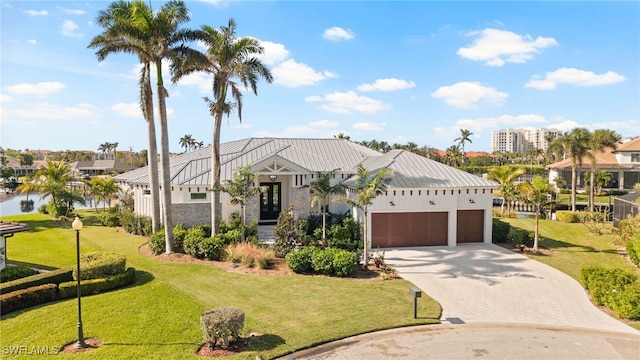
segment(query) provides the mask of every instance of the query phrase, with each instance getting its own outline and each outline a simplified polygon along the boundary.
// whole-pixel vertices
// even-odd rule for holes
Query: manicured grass
[[[119,234],[115,229],[94,225],[93,210],[81,211],[85,225],[81,233],[81,252],[102,250],[126,254],[128,266],[136,267],[138,280],[134,286],[103,294],[83,298],[83,321],[85,336],[100,338],[105,343],[100,348],[83,354],[76,354],[73,358],[146,359],[193,359],[202,339],[198,317],[206,310],[227,305],[237,306],[247,313],[243,335],[257,334],[246,351],[229,359],[254,359],[258,354],[265,358],[271,358],[314,345],[362,333],[396,327],[437,322],[442,308],[432,299],[424,297],[419,300],[421,319],[413,319],[413,302],[408,290],[410,283],[403,280],[379,281],[308,276],[246,275],[226,272],[210,265],[161,262],[140,254],[137,248],[145,242],[145,238]],[[77,332],[76,299],[71,299],[7,314],[0,322],[3,346],[37,346],[60,347],[75,340]],[[24,263],[40,268],[71,267],[75,265],[75,234],[68,222],[56,222],[39,213],[1,219],[28,223],[33,231],[17,234],[8,239],[7,254],[9,262]],[[31,358],[26,353],[14,358]]]
[[[593,201],[597,204],[606,204],[613,203],[614,196],[596,196]],[[564,203],[571,204],[571,194],[558,194],[558,201]],[[576,202],[581,203],[588,203],[589,199],[588,194],[576,194]]]
[[[603,233],[605,234],[599,236],[590,232],[583,224],[573,223],[564,223],[552,220],[539,220],[541,240],[539,246],[553,250],[551,255],[528,255],[532,258],[555,268],[565,273],[579,281],[579,275],[580,267],[592,265],[610,268],[622,268],[632,271],[639,271],[626,258],[618,254],[617,249],[625,247],[619,243],[619,239],[613,232],[611,224],[607,224]],[[533,219],[513,219],[502,219],[516,227],[533,231],[536,223]],[[640,330],[640,321],[634,321],[630,325]]]

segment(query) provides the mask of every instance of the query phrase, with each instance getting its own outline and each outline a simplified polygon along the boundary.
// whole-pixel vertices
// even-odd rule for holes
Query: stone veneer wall
[[[211,224],[211,204],[207,202],[208,203],[182,203],[172,204],[173,209],[172,214],[174,224],[183,224],[187,227],[191,227],[195,225],[206,224]]]

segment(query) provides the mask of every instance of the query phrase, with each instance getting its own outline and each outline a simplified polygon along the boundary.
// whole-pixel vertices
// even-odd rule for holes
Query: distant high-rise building
[[[551,136],[555,137],[561,134],[561,131],[554,129],[549,129],[543,128],[531,130],[523,129],[513,129],[503,129],[491,132],[491,143],[490,148],[491,152],[522,152],[532,148],[538,148],[544,151],[547,150],[549,143],[548,138]]]

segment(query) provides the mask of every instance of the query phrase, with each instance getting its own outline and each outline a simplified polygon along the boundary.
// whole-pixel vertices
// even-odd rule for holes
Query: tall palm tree
[[[187,134],[178,140],[181,147],[185,149],[185,152],[189,151],[192,147],[194,143],[194,140],[191,134]]]
[[[355,198],[347,196],[336,198],[336,201],[341,201],[346,203],[361,210],[364,216],[363,227],[363,239],[364,243],[363,256],[363,268],[368,270],[368,248],[369,244],[368,239],[367,223],[368,217],[368,207],[379,194],[383,193],[390,179],[388,176],[393,170],[386,168],[379,169],[375,174],[371,174],[361,163],[357,167],[355,182]]]
[[[208,105],[210,114],[214,119],[212,150],[212,189],[220,188],[220,134],[223,115],[230,116],[232,110],[236,109],[240,121],[242,121],[242,87],[251,89],[253,93],[257,96],[257,85],[260,77],[270,83],[274,80],[270,71],[256,56],[264,53],[264,49],[256,38],[248,37],[236,38],[236,22],[230,18],[227,26],[221,26],[219,30],[206,25],[201,28],[203,32],[201,40],[207,47],[206,58],[184,58],[182,62],[174,66],[173,82],[177,81],[182,77],[194,72],[201,71],[213,76],[213,98],[204,97]],[[213,232],[217,234],[222,216],[219,191],[214,191],[211,207],[211,223]],[[227,95],[231,95],[232,101],[227,101]]]
[[[460,149],[459,145],[453,145],[445,150],[445,154],[442,160],[446,164],[450,166],[457,167],[461,165],[464,161],[464,156]]]
[[[107,10],[100,12],[97,21],[105,30],[102,34],[95,37],[88,46],[97,49],[96,54],[99,60],[103,60],[107,55],[117,52],[136,54],[143,66],[141,77],[141,105],[148,122],[153,112],[153,103],[150,83],[151,65],[155,66],[157,84],[156,89],[160,119],[161,152],[160,156],[162,175],[163,220],[165,227],[166,252],[170,254],[174,250],[172,226],[168,130],[166,104],[167,91],[164,86],[162,70],[162,61],[166,59],[173,63],[179,58],[196,58],[199,53],[184,44],[185,42],[194,41],[200,38],[199,32],[179,27],[189,21],[188,11],[183,0],[171,0],[161,6],[156,13],[143,0],[113,2]],[[150,143],[149,156],[156,156],[154,152]],[[150,164],[158,160],[150,158]],[[151,178],[158,175],[152,173]]]
[[[518,176],[522,175],[526,172],[523,167],[510,165],[503,165],[499,166],[494,166],[489,168],[487,177],[489,180],[493,180],[499,183],[498,191],[502,199],[501,214],[504,214],[505,205],[507,205],[507,214],[510,215],[511,205],[511,200],[513,200],[517,192],[514,184],[513,183]]]
[[[332,185],[331,182],[334,177],[336,172],[341,169],[334,169],[329,172],[325,173],[318,172],[316,175],[316,180],[312,181],[307,185],[302,186],[309,188],[312,196],[311,199],[311,206],[314,207],[319,201],[321,206],[322,216],[322,236],[323,244],[326,244],[325,240],[326,238],[326,214],[328,207],[330,196],[334,194],[339,195],[343,195],[345,192],[345,186],[342,184],[336,184]]]
[[[576,128],[571,131],[564,134],[556,138],[549,147],[550,152],[556,152],[560,150],[568,157],[571,159],[571,201],[572,211],[576,211],[576,199],[578,175],[581,167],[583,158],[586,156],[589,148],[588,145],[591,134],[586,128]]]
[[[526,181],[520,184],[519,188],[520,198],[522,200],[526,203],[532,205],[535,215],[534,242],[533,249],[538,251],[539,245],[539,213],[552,203],[548,196],[551,189],[551,184],[548,183],[548,180],[537,175],[530,181]]]
[[[598,129],[593,132],[588,140],[587,145],[588,149],[587,156],[589,158],[591,167],[589,184],[590,188],[589,197],[589,208],[592,213],[594,210],[594,200],[596,185],[597,160],[596,155],[603,152],[608,148],[615,150],[621,138],[619,134],[614,131],[606,129]]]
[[[467,129],[460,129],[460,136],[453,141],[457,141],[460,148],[461,148],[463,156],[466,156],[465,147],[465,142],[473,143],[472,142],[470,138],[470,136],[474,134]]]

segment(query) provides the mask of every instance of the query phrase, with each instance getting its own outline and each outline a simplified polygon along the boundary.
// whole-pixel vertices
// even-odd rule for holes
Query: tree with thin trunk
[[[616,150],[618,142],[621,140],[621,136],[614,131],[606,129],[598,129],[593,132],[589,138],[587,144],[588,149],[587,156],[589,159],[591,168],[589,185],[590,189],[589,196],[589,208],[592,213],[594,210],[594,199],[596,186],[597,160],[596,156],[608,149]]]
[[[551,152],[555,152],[562,151],[564,155],[571,159],[571,203],[572,211],[576,212],[576,200],[578,176],[583,159],[587,154],[589,140],[591,136],[590,132],[585,128],[575,128],[575,129],[556,138],[552,143],[549,148]]]
[[[463,164],[464,160],[464,156],[460,149],[459,145],[453,145],[445,150],[445,154],[442,160],[445,164],[450,166],[457,167]]]
[[[185,152],[187,152],[193,147],[194,141],[194,140],[191,134],[187,134],[183,136],[183,137],[179,139],[179,143],[181,147],[185,149]]]
[[[393,170],[386,168],[379,169],[375,174],[370,173],[361,163],[357,167],[355,182],[355,197],[345,196],[336,198],[336,201],[342,201],[362,211],[364,216],[363,223],[363,240],[364,244],[363,253],[363,269],[368,270],[368,250],[369,246],[367,225],[368,219],[368,208],[379,194],[383,193],[390,179],[388,176]]]
[[[217,189],[230,195],[229,203],[232,205],[240,205],[241,209],[241,241],[245,243],[246,213],[246,204],[248,199],[266,191],[265,187],[256,186],[259,175],[252,173],[249,165],[237,168],[235,171],[235,177],[231,180],[226,180],[224,185]]]
[[[110,53],[123,52],[137,55],[143,67],[141,78],[141,104],[144,115],[148,122],[152,122],[153,104],[150,81],[151,73],[151,64],[155,66],[157,86],[156,91],[160,119],[162,196],[163,202],[162,211],[165,230],[166,252],[171,254],[174,250],[172,225],[172,217],[168,130],[166,100],[168,93],[164,85],[162,69],[162,60],[169,60],[172,66],[179,59],[196,58],[199,53],[184,44],[199,39],[199,32],[179,27],[189,21],[188,11],[183,1],[172,0],[162,5],[156,13],[143,1],[137,0],[132,2],[122,1],[113,2],[108,9],[100,12],[96,22],[106,30],[94,38],[89,45],[90,48],[97,48],[96,54],[101,61]],[[149,164],[157,162],[157,158],[150,159],[157,156],[157,152],[150,141],[149,156]],[[157,169],[155,174],[150,174],[150,178],[157,177]]]
[[[181,63],[175,63],[173,80],[174,82],[191,73],[201,71],[213,76],[213,98],[203,98],[208,105],[210,114],[214,119],[212,150],[212,164],[211,189],[220,188],[220,174],[221,170],[220,157],[220,136],[222,119],[223,115],[230,116],[232,110],[236,109],[240,121],[242,121],[242,87],[248,88],[257,96],[257,85],[260,77],[270,83],[274,80],[270,71],[256,56],[264,53],[264,49],[256,38],[248,37],[236,38],[236,22],[231,18],[226,26],[216,29],[206,25],[202,26],[202,36],[200,40],[207,48],[206,56],[195,58],[183,58]],[[211,225],[213,233],[218,233],[222,214],[219,192],[215,190],[211,206]],[[228,95],[233,99],[230,103],[227,99]]]
[[[539,245],[539,218],[540,212],[547,208],[551,203],[549,195],[552,187],[548,180],[537,175],[530,181],[525,181],[519,185],[520,199],[526,203],[532,206],[535,214],[534,242],[533,249],[538,251]]]
[[[510,217],[511,203],[516,194],[514,182],[519,176],[523,175],[526,171],[522,166],[502,165],[500,166],[494,166],[489,168],[487,177],[489,180],[493,180],[499,183],[498,193],[502,199],[501,210],[501,214],[504,214],[505,204],[507,207],[507,213]]]
[[[311,206],[314,207],[319,202],[320,202],[322,217],[322,238],[323,244],[326,244],[326,213],[327,213],[331,195],[345,195],[345,185],[338,183],[331,185],[332,180],[335,176],[335,173],[341,169],[334,169],[326,173],[318,172],[316,175],[316,180],[312,181],[308,184],[303,186],[303,188],[309,188],[311,196]]]
[[[461,149],[463,157],[466,157],[465,146],[465,142],[473,143],[472,142],[470,138],[470,136],[474,134],[467,129],[460,129],[460,136],[453,141],[457,141],[459,146]]]

